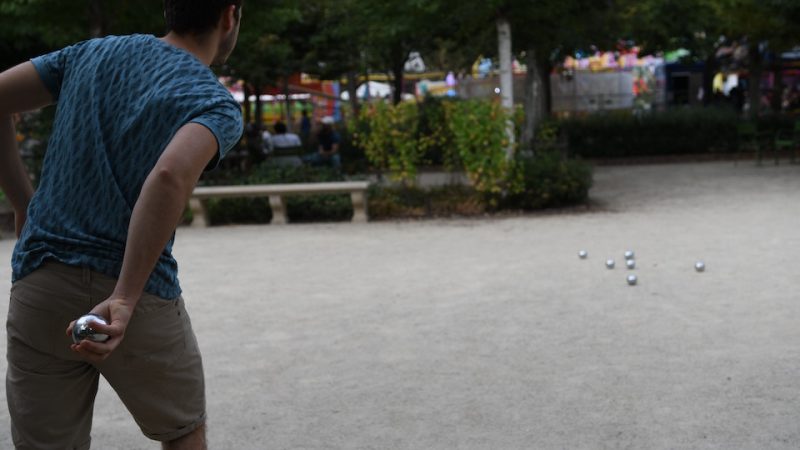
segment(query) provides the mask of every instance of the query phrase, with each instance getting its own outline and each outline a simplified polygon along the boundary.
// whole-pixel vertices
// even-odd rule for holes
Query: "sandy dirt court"
[[[205,359],[211,449],[797,449],[800,442],[800,166],[756,166],[749,162],[598,167],[590,211],[537,214],[517,217],[392,222],[242,226],[179,230],[175,248],[185,297]],[[102,381],[95,408],[93,449],[153,449],[159,446],[145,438],[109,386]],[[8,293],[13,240],[0,240],[0,290]],[[627,286],[622,254],[627,248],[636,251],[638,286]],[[0,448],[12,448],[5,405],[0,408]],[[707,272],[696,273],[693,266],[696,260],[706,261]],[[0,318],[5,322],[7,295],[0,298]],[[615,271],[604,268],[607,257],[618,261]],[[584,261],[576,253],[583,248],[590,254]]]

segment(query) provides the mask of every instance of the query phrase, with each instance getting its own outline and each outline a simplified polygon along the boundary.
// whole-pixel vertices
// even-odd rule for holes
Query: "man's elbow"
[[[154,188],[158,189],[168,195],[176,195],[182,197],[186,197],[191,193],[197,181],[193,179],[184,172],[171,167],[156,167],[151,174],[150,179],[151,184]]]

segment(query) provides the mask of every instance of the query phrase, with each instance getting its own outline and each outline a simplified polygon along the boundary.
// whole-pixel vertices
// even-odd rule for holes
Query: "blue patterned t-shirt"
[[[71,265],[85,267],[116,278],[120,274],[131,216],[144,182],[164,150],[179,128],[191,122],[206,126],[218,140],[218,154],[209,166],[214,166],[239,139],[243,129],[241,111],[238,104],[209,68],[191,54],[149,35],[107,37],[83,42],[31,60],[41,78],[57,102],[56,115],[39,185],[29,205],[27,221],[12,256],[13,279],[19,280],[37,269],[45,260],[52,259]],[[170,300],[181,294],[177,275],[177,264],[172,255],[174,234],[163,251],[145,287],[148,292]]]

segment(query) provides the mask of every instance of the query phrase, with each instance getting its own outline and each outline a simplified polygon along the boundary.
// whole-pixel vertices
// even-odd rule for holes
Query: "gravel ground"
[[[230,227],[179,230],[176,248],[187,303],[204,356],[207,380],[210,446],[214,449],[791,449],[800,448],[800,303],[798,299],[798,251],[800,247],[800,167],[724,163],[598,167],[591,211],[480,219]],[[103,382],[97,399],[93,437],[96,449],[146,449],[159,447],[142,436],[115,394]],[[639,285],[628,287],[622,254],[629,247],[637,253]],[[11,448],[7,410],[0,407],[0,448]],[[14,241],[0,241],[0,259],[9,261]],[[10,287],[8,266],[0,271],[0,291]],[[706,273],[696,273],[692,267],[700,258],[707,263]],[[606,258],[617,259],[615,271],[604,268]],[[0,320],[7,310],[7,296],[0,299]],[[576,257],[580,248],[590,252],[586,261]]]

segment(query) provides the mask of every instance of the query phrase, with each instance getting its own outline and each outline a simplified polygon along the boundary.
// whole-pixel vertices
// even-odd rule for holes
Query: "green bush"
[[[352,217],[353,212],[349,194],[338,194],[336,195],[287,196],[284,200],[289,220],[293,222],[324,221],[345,221]],[[239,185],[343,181],[345,177],[333,169],[302,166],[298,167],[288,167],[263,164],[254,169],[250,175],[236,180],[227,179],[223,184],[235,184]],[[212,199],[207,202],[207,211],[212,225],[236,223],[267,223],[271,221],[272,215],[267,198],[232,198],[228,199]]]
[[[340,151],[342,167],[342,172],[352,175],[360,173],[366,173],[369,168],[369,163],[363,150],[356,143],[354,139],[353,134],[347,127],[338,127],[337,130],[340,136]]]
[[[502,199],[499,205],[501,209],[513,209],[532,210],[548,208],[569,206],[584,203],[588,200],[588,194],[592,184],[592,170],[590,165],[582,161],[564,159],[557,152],[540,152],[535,158],[520,158],[520,165],[523,176],[523,187],[520,192],[511,194]]]
[[[471,187],[459,185],[449,185],[431,188],[422,188],[410,186],[400,187],[384,187],[374,186],[369,189],[369,208],[370,216],[372,220],[405,218],[439,217],[462,216],[472,216],[484,213],[486,209],[486,204],[484,196]]]
[[[381,171],[388,171],[393,179],[401,181],[407,186],[415,183],[418,170],[421,165],[439,162],[448,170],[464,170],[478,191],[489,194],[497,194],[515,189],[516,174],[513,160],[507,159],[506,154],[509,139],[507,128],[509,122],[519,125],[522,117],[519,109],[509,114],[497,101],[473,100],[440,100],[428,99],[421,103],[402,103],[394,106],[381,102],[364,107],[357,122],[349,124],[356,144],[362,147],[371,165]]]
[[[420,134],[419,129],[419,109],[415,103],[401,103],[397,105],[391,105],[384,102],[379,102],[364,106],[360,114],[354,137],[359,146],[363,148],[368,159],[378,170],[389,171],[394,179],[412,185],[416,179],[417,171],[428,148],[431,144],[431,136]]]
[[[419,104],[419,119],[418,132],[424,136],[430,136],[423,160],[423,164],[443,167],[446,170],[451,171],[461,167],[461,162],[453,142],[453,136],[448,125],[448,114],[447,105],[459,100],[453,99],[447,99],[428,96]]]
[[[516,161],[507,157],[507,148],[509,144],[509,137],[507,133],[507,122],[514,121],[515,115],[507,113],[498,102],[470,100],[446,104],[448,126],[451,134],[453,143],[465,172],[477,190],[487,196],[492,197],[508,192],[516,192],[519,188]]]
[[[565,135],[570,155],[586,158],[607,158],[731,152],[736,149],[736,130],[740,119],[732,110],[713,108],[685,108],[640,115],[616,112],[596,114],[561,122],[561,130]]]

